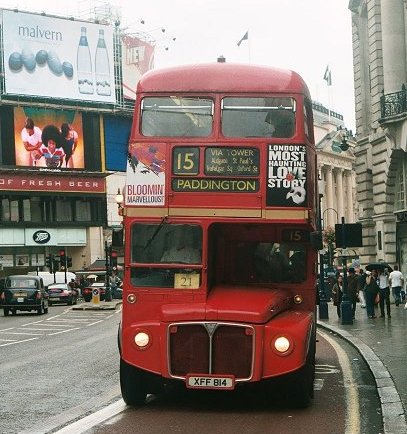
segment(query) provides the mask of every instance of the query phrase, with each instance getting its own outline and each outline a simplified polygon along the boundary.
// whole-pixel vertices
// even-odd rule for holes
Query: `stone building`
[[[361,258],[362,264],[382,260],[392,264],[399,263],[403,272],[407,272],[407,200],[405,192],[407,179],[407,114],[406,93],[407,71],[406,67],[407,47],[406,39],[407,7],[407,0],[350,0],[349,7],[352,17],[355,98],[356,110],[356,130],[357,146],[355,150],[356,162],[357,191],[359,220],[363,226],[363,246]]]
[[[346,223],[354,223],[357,219],[357,211],[355,205],[355,175],[353,167],[355,160],[353,151],[355,142],[345,127],[342,115],[328,109],[320,104],[313,102],[314,125],[314,130],[317,154],[318,171],[320,180],[319,188],[319,192],[321,196],[321,212],[323,229],[334,228],[335,223],[340,223],[343,216]],[[345,137],[349,149],[344,150],[340,147]]]

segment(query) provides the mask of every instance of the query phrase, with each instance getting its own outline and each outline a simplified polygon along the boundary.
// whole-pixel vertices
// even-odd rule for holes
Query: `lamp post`
[[[341,220],[342,242],[342,256],[343,274],[344,272],[343,281],[343,295],[340,307],[341,317],[341,324],[353,324],[352,304],[349,297],[348,285],[347,272],[347,257],[346,240],[345,219],[343,216]]]
[[[110,301],[112,300],[112,296],[110,288],[110,261],[111,247],[108,246],[108,242],[106,240],[105,243],[105,269],[106,273],[105,278],[105,284],[106,288],[105,297],[105,301]]]
[[[323,255],[324,254],[320,253],[320,262],[319,285],[319,319],[329,319],[327,298],[325,290],[324,267]],[[324,215],[328,210],[332,210],[338,215],[337,211],[332,208],[326,208],[321,216],[321,210],[320,213],[320,229],[322,233],[324,226]],[[322,208],[320,203],[320,205],[320,211]],[[321,195],[320,198],[321,200]]]

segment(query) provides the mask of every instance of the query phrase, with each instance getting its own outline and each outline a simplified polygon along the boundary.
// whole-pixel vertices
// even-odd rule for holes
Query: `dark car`
[[[100,295],[100,299],[101,301],[105,300],[106,288],[106,284],[103,282],[95,282],[90,285],[83,288],[82,289],[82,296],[85,301],[86,302],[90,302],[92,298],[93,290],[97,288],[99,291]]]
[[[22,275],[13,275],[6,278],[4,290],[0,297],[0,306],[3,308],[4,316],[8,316],[10,312],[15,315],[17,311],[37,311],[38,314],[48,313],[48,294],[44,287],[42,278],[38,276]]]
[[[48,285],[47,291],[49,296],[49,304],[65,303],[68,305],[72,305],[77,304],[78,296],[78,291],[72,289],[70,285],[65,283],[56,283]]]

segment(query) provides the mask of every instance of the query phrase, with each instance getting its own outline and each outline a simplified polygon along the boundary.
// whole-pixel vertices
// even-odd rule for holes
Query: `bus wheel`
[[[3,309],[4,311],[4,316],[8,316],[9,314],[9,308],[4,307]]]
[[[146,385],[143,376],[143,371],[137,368],[126,363],[124,360],[120,359],[120,381],[121,391],[123,399],[127,405],[135,406],[139,406],[144,405],[147,394],[145,387]]]
[[[311,400],[313,396],[313,375],[311,366],[307,364],[303,368],[299,370],[293,383],[293,406],[296,408],[307,408],[310,404]]]

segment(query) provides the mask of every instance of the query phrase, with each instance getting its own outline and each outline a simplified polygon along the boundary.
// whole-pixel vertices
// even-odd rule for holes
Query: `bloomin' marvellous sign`
[[[131,143],[129,149],[126,177],[126,185],[125,204],[135,206],[164,206],[165,204],[165,143],[156,143],[152,144],[144,143]]]
[[[37,96],[110,103],[115,103],[113,44],[113,27],[82,21],[71,20],[29,13],[17,12],[9,10],[2,10],[2,32],[4,48],[4,59],[5,93],[9,94]]]
[[[307,174],[306,147],[303,145],[286,145],[268,144],[266,202],[267,206],[297,207],[306,206],[307,192]]]

